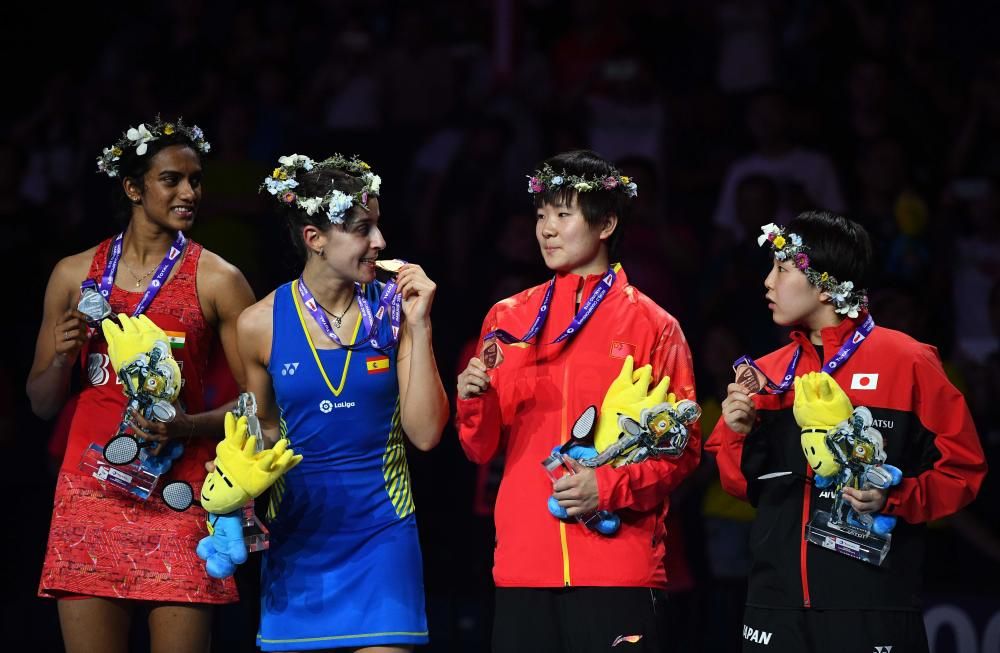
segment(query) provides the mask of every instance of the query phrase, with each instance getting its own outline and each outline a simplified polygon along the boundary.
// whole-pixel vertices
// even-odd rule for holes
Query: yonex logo
[[[294,375],[299,365],[299,362],[295,362],[291,363],[287,363],[283,364],[283,368],[281,372],[282,376],[290,375]]]
[[[893,646],[891,645],[884,646],[875,646],[873,653],[891,653]]]

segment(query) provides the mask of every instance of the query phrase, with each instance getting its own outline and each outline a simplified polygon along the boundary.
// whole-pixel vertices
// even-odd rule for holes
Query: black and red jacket
[[[730,494],[748,501],[758,509],[749,540],[754,560],[750,572],[747,605],[771,608],[864,609],[918,609],[923,566],[925,522],[953,514],[975,498],[987,469],[980,442],[962,394],[948,381],[935,348],[918,342],[903,333],[877,326],[849,360],[832,374],[855,406],[868,406],[884,439],[888,463],[902,469],[902,483],[890,489],[883,513],[900,517],[892,535],[890,552],[880,567],[810,544],[804,538],[805,527],[816,509],[830,510],[833,502],[832,489],[820,490],[811,481],[812,473],[800,448],[800,431],[792,412],[794,389],[780,395],[756,395],[757,423],[749,435],[736,434],[720,418],[705,447],[716,456],[723,486]],[[806,332],[792,331],[792,343],[757,361],[770,379],[782,379],[797,347],[803,348],[796,376],[821,369],[821,361]],[[822,330],[822,350],[829,360],[866,316]],[[790,471],[764,480],[759,477]]]

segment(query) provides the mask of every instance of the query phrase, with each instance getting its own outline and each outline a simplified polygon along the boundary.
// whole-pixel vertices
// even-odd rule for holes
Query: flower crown
[[[810,266],[810,259],[805,250],[809,249],[798,234],[785,232],[784,228],[771,223],[761,227],[762,233],[758,238],[758,246],[769,245],[773,251],[774,257],[779,261],[791,260],[797,268],[805,274],[809,283],[827,293],[837,313],[846,315],[851,318],[857,318],[860,311],[868,309],[868,298],[866,289],[855,289],[852,281],[840,282],[826,272],[819,272]]]
[[[617,170],[612,169],[612,174],[605,176],[598,176],[590,177],[578,175],[570,175],[565,172],[557,173],[550,164],[545,163],[540,170],[536,170],[534,174],[529,176],[528,192],[532,194],[542,193],[548,190],[564,187],[569,187],[579,192],[586,192],[596,190],[620,190],[626,193],[628,197],[635,197],[637,193],[637,184],[628,177],[620,175]]]
[[[135,147],[135,154],[142,157],[147,151],[148,143],[155,141],[164,136],[170,136],[176,133],[182,134],[188,138],[199,152],[208,153],[211,148],[210,143],[205,140],[203,131],[196,125],[190,126],[186,125],[181,118],[174,122],[164,122],[157,114],[155,123],[151,125],[141,124],[137,127],[128,129],[111,147],[103,149],[103,154],[97,157],[97,170],[113,178],[119,176],[119,166],[118,161],[126,148]]]
[[[337,154],[317,163],[305,155],[292,154],[278,158],[279,167],[275,168],[270,176],[265,178],[260,188],[279,198],[283,204],[293,204],[311,216],[325,205],[327,217],[332,224],[342,224],[347,211],[356,203],[367,210],[369,196],[378,196],[381,182],[380,176],[371,172],[370,165],[354,156],[349,159]],[[361,190],[349,195],[337,189],[331,189],[326,195],[314,197],[301,197],[292,190],[298,186],[296,175],[299,169],[309,171],[314,168],[333,168],[342,170],[357,176],[363,181],[364,185]]]

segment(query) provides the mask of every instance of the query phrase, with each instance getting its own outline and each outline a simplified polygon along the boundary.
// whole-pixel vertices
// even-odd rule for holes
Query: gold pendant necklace
[[[156,265],[147,272],[141,276],[136,275],[135,271],[131,267],[123,257],[122,261],[136,281],[135,286],[136,288],[140,288],[143,281],[156,269]]]

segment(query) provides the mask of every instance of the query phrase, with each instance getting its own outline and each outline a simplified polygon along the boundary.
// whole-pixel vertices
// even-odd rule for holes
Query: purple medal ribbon
[[[555,344],[568,339],[580,331],[586,322],[590,318],[607,295],[616,280],[616,266],[612,266],[601,281],[596,286],[570,323],[557,338],[548,344]],[[506,344],[521,343],[527,343],[535,337],[547,319],[555,284],[555,277],[549,283],[536,317],[528,331],[522,338],[518,338],[503,329],[496,329],[485,335],[483,341],[495,338]]]
[[[842,345],[833,358],[826,362],[822,367],[821,371],[831,375],[840,367],[855,353],[862,343],[871,333],[876,325],[870,313],[865,320],[853,333],[851,337]],[[734,369],[746,363],[761,373],[766,381],[766,388],[770,390],[772,394],[782,394],[790,389],[793,384],[802,349],[801,344],[795,352],[783,378],[780,384],[775,384],[759,367],[754,360],[748,356],[743,356],[736,360],[733,365]],[[763,387],[758,393],[765,394]]]
[[[152,279],[132,315],[134,317],[144,313],[169,277],[180,256],[184,249],[186,240],[182,232],[178,231],[176,239],[158,266]],[[91,287],[96,287],[104,298],[109,300],[116,276],[118,265],[122,255],[124,231],[117,235],[111,247],[104,271],[98,284],[88,278],[81,285],[81,290]]]
[[[366,343],[381,351],[389,348],[398,341],[400,322],[402,297],[396,292],[398,285],[395,277],[386,283],[379,297],[376,311],[373,312],[363,294],[361,284],[355,283],[354,294],[360,310],[366,334],[364,338],[359,339],[359,344],[344,344],[337,335],[324,312],[319,306],[311,292],[306,285],[301,275],[296,284],[297,291],[306,309],[328,337],[341,347],[347,349],[355,349]],[[390,321],[391,333],[387,341],[381,342],[378,338],[377,327],[388,316]]]

